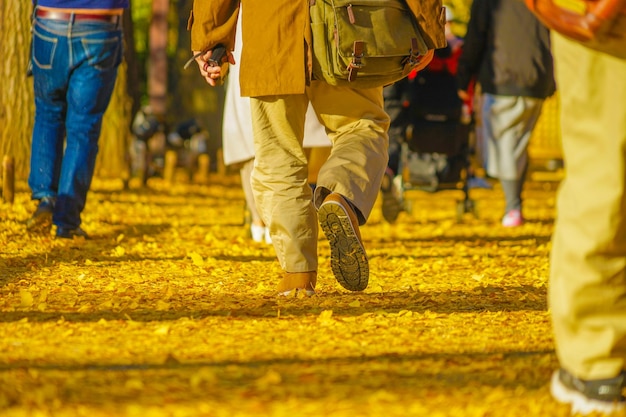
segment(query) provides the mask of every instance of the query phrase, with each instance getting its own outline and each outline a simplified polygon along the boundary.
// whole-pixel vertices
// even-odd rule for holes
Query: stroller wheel
[[[470,213],[475,217],[477,217],[477,212],[476,208],[475,201],[471,199],[467,199],[463,200],[457,200],[456,209],[456,215],[457,221],[461,222],[465,214]]]
[[[382,210],[383,218],[389,223],[394,223],[397,219],[399,214],[402,210],[403,201],[402,180],[401,176],[394,176],[392,171],[388,169],[385,173],[381,186],[382,198]]]

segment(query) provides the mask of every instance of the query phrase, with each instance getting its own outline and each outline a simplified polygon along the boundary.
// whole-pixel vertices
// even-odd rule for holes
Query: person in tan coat
[[[318,219],[331,247],[331,268],[336,279],[346,290],[357,291],[365,289],[369,279],[369,265],[358,227],[366,222],[376,200],[387,163],[389,117],[383,109],[382,87],[362,89],[334,87],[323,81],[312,79],[312,42],[309,1],[248,1],[242,9],[243,50],[240,63],[235,63],[232,54],[240,4],[239,0],[195,1],[189,21],[192,49],[202,75],[210,85],[216,85],[224,75],[222,67],[206,65],[214,47],[222,43],[226,48],[230,64],[240,65],[240,84],[242,96],[251,96],[251,105],[256,159],[251,182],[257,204],[264,222],[269,228],[276,254],[284,273],[278,285],[278,294],[287,295],[303,291],[306,295],[314,295],[318,266],[317,248],[318,232]],[[307,182],[308,174],[307,159],[302,147],[305,116],[310,101],[333,144],[330,156],[320,170],[314,195]],[[408,4],[416,17],[426,45],[433,49],[445,46],[444,24],[446,15],[439,0],[409,0]]]
[[[552,241],[548,298],[559,367],[553,374],[551,381],[551,393],[556,400],[570,405],[572,415],[626,415],[626,243],[626,1],[598,1],[599,8],[585,14],[573,13],[554,2],[529,0],[525,3],[551,29],[556,78],[560,94],[560,128],[566,174],[557,193],[556,220]],[[596,24],[603,29],[594,37],[591,32]]]

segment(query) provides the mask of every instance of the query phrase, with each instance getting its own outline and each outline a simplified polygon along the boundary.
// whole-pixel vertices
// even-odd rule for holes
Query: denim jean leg
[[[34,90],[36,108],[32,138],[30,169],[28,183],[32,193],[32,198],[39,200],[45,197],[56,197],[60,174],[65,132],[67,75],[69,70],[67,39],[64,35],[67,24],[57,22],[43,21],[38,19],[34,25],[33,36],[34,47],[32,51]]]
[[[28,183],[31,190],[33,199],[39,200],[45,197],[56,197],[61,167],[61,158],[65,136],[63,111],[53,102],[42,103],[46,101],[36,96],[35,100],[38,101],[32,138],[32,145]]]
[[[66,147],[63,159],[57,201],[53,222],[59,227],[70,229],[78,227],[81,222],[80,216],[85,206],[87,196],[93,176],[103,115],[108,106],[113,91],[122,54],[121,31],[113,24],[97,22],[89,23],[80,22],[73,25],[71,32],[71,50],[73,62],[73,71],[69,81],[67,94],[68,104],[66,123]]]

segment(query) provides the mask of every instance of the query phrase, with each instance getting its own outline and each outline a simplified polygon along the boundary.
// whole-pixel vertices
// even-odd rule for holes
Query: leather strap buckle
[[[353,51],[352,58],[351,62],[347,65],[348,75],[348,81],[353,81],[356,77],[360,68],[364,67],[362,62],[364,47],[364,41],[354,41],[353,46]]]

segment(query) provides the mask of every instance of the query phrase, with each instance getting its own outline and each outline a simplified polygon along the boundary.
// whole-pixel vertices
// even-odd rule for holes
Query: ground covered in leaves
[[[95,180],[84,215],[84,228],[94,239],[69,241],[27,234],[23,225],[35,208],[25,184],[19,184],[14,204],[0,203],[0,416],[386,416],[566,416],[569,409],[552,401],[548,388],[551,372],[557,367],[546,300],[550,238],[553,227],[556,181],[533,178],[525,190],[525,226],[508,230],[499,225],[504,203],[500,188],[471,190],[479,216],[466,215],[460,224],[455,217],[458,191],[412,192],[413,213],[402,213],[396,225],[384,223],[378,206],[362,232],[370,260],[370,285],[363,293],[350,293],[338,285],[330,272],[328,243],[320,233],[318,295],[307,299],[277,298],[274,294],[280,271],[271,247],[251,242],[244,226],[244,197],[235,178],[214,179],[210,185],[167,185],[155,178],[145,189],[124,189],[120,181]]]

